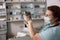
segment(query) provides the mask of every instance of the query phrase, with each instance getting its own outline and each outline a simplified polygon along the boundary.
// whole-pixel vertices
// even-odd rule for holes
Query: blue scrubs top
[[[40,36],[42,40],[60,40],[60,25],[52,27],[51,27],[48,25],[44,27],[40,32]]]

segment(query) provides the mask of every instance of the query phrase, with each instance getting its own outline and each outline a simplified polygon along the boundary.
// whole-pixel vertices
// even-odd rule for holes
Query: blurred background
[[[40,32],[38,31],[42,29],[41,28],[44,26],[44,22],[43,18],[45,14],[46,10],[48,6],[55,5],[60,6],[60,0],[0,0],[0,40],[32,40],[29,35],[28,30],[25,24],[24,23],[24,17],[23,19],[24,15],[24,13],[23,15],[24,11],[28,11],[31,12],[32,22],[33,20],[33,25],[36,31],[36,32]]]

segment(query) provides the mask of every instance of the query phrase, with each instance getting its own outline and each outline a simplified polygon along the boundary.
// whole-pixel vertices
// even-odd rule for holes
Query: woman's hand
[[[35,29],[34,29],[31,17],[31,14],[28,12],[27,11],[24,15],[24,19],[27,24],[28,28],[28,32],[29,32],[31,38],[33,38],[33,40],[38,40],[36,39],[40,40],[40,36],[38,34],[36,35]],[[28,15],[28,13],[29,13],[29,14]]]
[[[29,22],[27,21],[32,21],[30,17],[29,19],[29,16],[24,15],[24,20],[27,24]]]

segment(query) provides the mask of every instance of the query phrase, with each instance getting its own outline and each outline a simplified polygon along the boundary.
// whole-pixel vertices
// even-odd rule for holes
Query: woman
[[[30,35],[33,40],[60,40],[60,22],[59,24],[60,18],[60,7],[59,7],[55,5],[53,6],[49,6],[46,11],[45,18],[44,16],[44,21],[45,25],[43,29],[42,27],[42,30],[38,33],[36,33],[34,29],[32,24],[32,20],[30,16],[25,15],[25,20],[28,24],[28,28]],[[25,11],[25,13],[26,13],[26,12]],[[27,11],[27,13],[28,13],[28,12]],[[30,18],[29,19],[29,17],[30,17]]]

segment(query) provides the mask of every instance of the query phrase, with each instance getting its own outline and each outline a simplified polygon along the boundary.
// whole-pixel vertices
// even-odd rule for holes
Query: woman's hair
[[[56,20],[60,21],[60,7],[55,5],[53,6],[49,6],[47,9],[51,11],[52,11],[53,14],[52,14],[55,18],[59,18]]]
[[[30,19],[31,17],[31,13],[29,11],[25,11],[25,15],[29,17]]]

